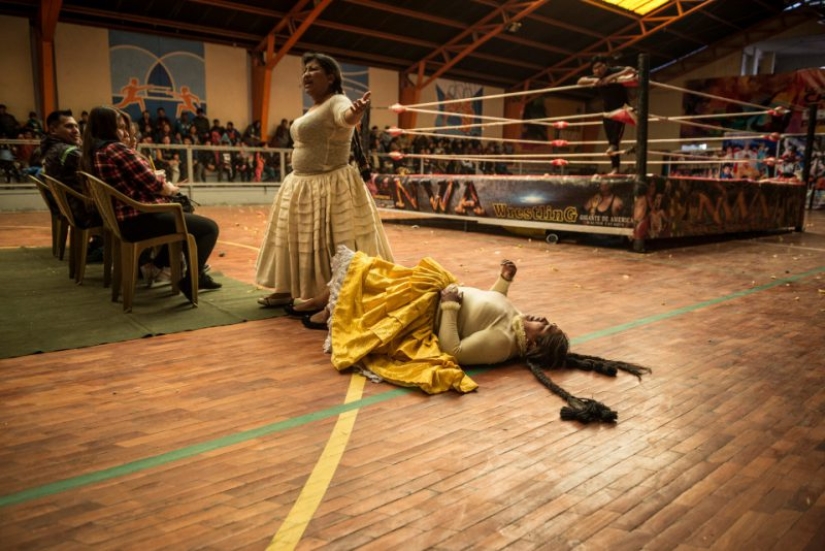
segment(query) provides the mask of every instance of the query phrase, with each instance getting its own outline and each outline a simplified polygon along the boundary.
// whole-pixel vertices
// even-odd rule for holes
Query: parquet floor
[[[7,550],[251,550],[278,549],[391,550],[527,549],[628,550],[825,550],[825,212],[809,214],[805,232],[660,249],[646,254],[581,238],[553,245],[521,236],[388,222],[387,231],[399,263],[410,264],[430,254],[470,285],[489,287],[503,258],[514,259],[520,268],[510,297],[527,312],[547,315],[568,332],[577,351],[633,361],[654,369],[642,382],[621,373],[615,380],[583,372],[557,371],[552,378],[574,394],[596,397],[620,412],[615,426],[584,426],[559,420],[560,403],[519,364],[470,372],[481,388],[470,395],[428,395],[335,372],[321,350],[324,334],[283,318],[0,361],[0,548]],[[268,206],[200,208],[221,223],[222,236],[211,262],[214,270],[250,283]],[[49,232],[45,213],[1,213],[0,246],[48,245]]]

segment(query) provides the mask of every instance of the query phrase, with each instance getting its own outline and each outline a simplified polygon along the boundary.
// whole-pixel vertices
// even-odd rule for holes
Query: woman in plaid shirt
[[[145,203],[167,203],[171,195],[178,193],[178,187],[166,181],[164,176],[155,172],[147,161],[132,148],[123,143],[123,137],[129,131],[119,111],[111,107],[102,106],[92,109],[84,135],[83,156],[83,167],[122,193],[137,201]],[[178,285],[188,300],[192,301],[190,282],[192,265],[198,267],[198,287],[202,290],[217,289],[223,286],[202,271],[215,245],[219,232],[218,225],[211,219],[193,213],[184,213],[188,232],[195,237],[198,259],[187,258],[188,270]],[[123,235],[126,239],[135,241],[175,232],[174,214],[170,213],[142,213],[127,205],[117,202],[114,209]],[[163,265],[169,265],[168,249],[164,246],[157,261]]]

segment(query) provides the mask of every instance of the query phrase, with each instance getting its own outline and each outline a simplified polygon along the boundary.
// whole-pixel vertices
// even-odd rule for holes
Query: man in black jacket
[[[81,157],[81,137],[78,124],[69,110],[58,110],[49,114],[46,121],[47,132],[41,141],[41,149],[43,169],[46,174],[80,193],[88,194],[78,179],[77,174]],[[76,222],[81,228],[88,228],[102,225],[101,217],[93,205],[80,200],[69,194],[68,201]],[[88,253],[88,261],[99,261],[102,257],[102,241],[94,237]]]

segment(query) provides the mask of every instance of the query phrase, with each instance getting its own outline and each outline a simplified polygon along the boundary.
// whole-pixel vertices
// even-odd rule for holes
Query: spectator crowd
[[[231,120],[223,124],[218,118],[208,119],[202,107],[193,115],[185,110],[178,118],[170,118],[161,106],[154,114],[147,109],[133,123],[132,134],[137,137],[137,148],[152,159],[157,168],[166,171],[168,180],[173,183],[189,181],[201,182],[211,178],[221,182],[273,182],[281,180],[281,162],[286,161],[285,171],[290,171],[289,155],[281,155],[280,150],[291,150],[293,145],[289,130],[292,121],[282,119],[267,142],[263,134],[260,121],[254,121],[241,132]],[[511,174],[507,162],[494,160],[480,161],[461,159],[462,155],[491,157],[514,152],[510,143],[483,142],[475,138],[392,135],[389,126],[382,131],[374,125],[370,130],[367,151],[374,172],[400,174],[413,173],[436,174]],[[36,113],[31,111],[27,120],[21,123],[0,103],[0,140],[19,140],[15,143],[0,144],[0,176],[8,182],[25,182],[26,175],[42,165],[40,147],[36,142],[44,137],[44,128]],[[88,120],[88,111],[83,111],[78,120],[81,136]],[[423,157],[391,157],[394,152],[419,155]],[[191,167],[186,154],[187,147],[192,149]]]

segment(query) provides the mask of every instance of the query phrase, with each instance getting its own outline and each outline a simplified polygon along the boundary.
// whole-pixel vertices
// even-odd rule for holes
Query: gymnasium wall
[[[30,111],[35,110],[36,104],[34,100],[35,95],[32,48],[28,19],[5,16],[0,16],[0,78],[0,104],[7,105],[7,112],[12,114],[19,120],[25,121]]]
[[[55,45],[55,63],[58,106],[78,112],[96,105],[112,103],[112,90],[107,29],[59,23],[56,30]],[[204,43],[207,116],[225,122],[231,120],[242,130],[251,120],[251,66],[248,53],[242,48]],[[8,111],[22,121],[37,104],[35,84],[36,72],[33,65],[32,33],[27,19],[0,15],[0,102],[8,105]],[[269,109],[269,133],[273,132],[282,117],[291,121],[302,113],[302,91],[300,85],[300,57],[286,55],[273,70]],[[398,116],[387,108],[398,101],[399,77],[396,72],[374,68],[369,68],[369,86],[373,94],[373,107],[370,124],[381,127],[397,125]],[[691,79],[738,75],[741,69],[742,53],[738,51],[668,83],[681,86]],[[682,98],[680,93],[653,88],[650,95],[650,112],[656,114],[681,114]],[[545,100],[549,117],[561,113],[574,113],[600,110],[596,101],[593,105],[579,104],[549,95]],[[650,138],[673,138],[679,136],[679,125],[664,123],[650,124]],[[504,116],[504,99],[483,101],[480,114],[490,116]],[[438,100],[437,81],[422,90],[420,102],[432,102]],[[417,114],[416,127],[436,126],[436,114]],[[501,137],[501,126],[492,126],[483,130],[485,136]],[[486,96],[501,94],[503,89],[484,86],[481,93]],[[805,33],[806,29],[793,29],[780,36]],[[635,139],[634,130],[628,127],[625,141]],[[584,134],[602,134],[602,130],[595,127]]]
[[[55,75],[58,107],[71,109],[77,114],[98,105],[112,103],[112,91],[108,30],[95,27],[58,23],[55,38]],[[241,131],[251,120],[251,63],[248,53],[241,48],[204,43],[206,86],[207,116],[224,122],[232,120]],[[0,15],[0,46],[5,55],[0,56],[0,102],[8,105],[8,111],[23,122],[30,110],[36,110],[32,40],[32,33],[27,19]],[[287,55],[273,69],[269,102],[269,129],[272,133],[283,117],[291,121],[302,113],[301,65],[299,56]],[[372,92],[372,109],[370,124],[381,128],[398,125],[398,116],[387,108],[398,101],[399,78],[397,72],[369,67],[369,85]],[[503,100],[484,101],[482,115],[502,116]],[[436,82],[422,91],[421,102],[436,101]],[[418,126],[434,126],[436,115],[420,114]],[[483,87],[483,95],[501,94],[503,90],[499,88]],[[500,136],[500,126],[484,132],[492,136]]]

